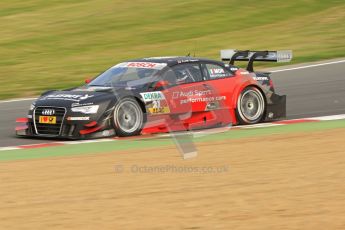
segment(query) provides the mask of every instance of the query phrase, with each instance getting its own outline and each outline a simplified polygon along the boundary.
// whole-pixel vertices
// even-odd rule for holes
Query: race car
[[[80,139],[116,136],[132,136],[147,133],[156,133],[182,131],[241,124],[245,125],[283,118],[286,114],[286,96],[276,94],[268,72],[255,72],[253,68],[254,61],[266,61],[283,62],[290,61],[292,57],[292,51],[279,51],[221,50],[221,61],[186,56],[170,57],[152,57],[127,61],[115,65],[91,80],[86,80],[85,84],[79,87],[65,90],[53,90],[43,93],[36,101],[31,104],[27,117],[17,119],[16,135],[21,136],[46,137],[73,139]],[[249,61],[246,70],[234,65],[234,61]]]

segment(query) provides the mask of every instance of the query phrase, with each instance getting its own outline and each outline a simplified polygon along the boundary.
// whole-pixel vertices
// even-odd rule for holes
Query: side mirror
[[[170,85],[168,81],[162,80],[161,80],[157,82],[153,85],[154,90],[155,89],[164,88],[169,86]]]
[[[86,80],[85,78],[85,83],[88,84],[93,80],[89,78],[87,78]]]

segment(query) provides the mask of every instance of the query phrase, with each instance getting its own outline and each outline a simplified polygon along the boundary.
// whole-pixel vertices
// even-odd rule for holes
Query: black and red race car
[[[207,128],[233,124],[252,124],[284,117],[286,113],[286,96],[280,96],[275,93],[269,73],[259,72],[253,72],[253,61],[290,61],[292,57],[292,51],[251,51],[221,50],[222,61],[218,61],[193,57],[155,57],[132,60],[115,65],[81,87],[64,90],[54,90],[43,93],[31,106],[26,118],[16,119],[20,123],[16,128],[16,133],[20,136],[51,137],[58,138],[79,139],[112,136],[131,136],[146,133],[156,133]],[[249,61],[246,70],[234,66],[234,61]]]

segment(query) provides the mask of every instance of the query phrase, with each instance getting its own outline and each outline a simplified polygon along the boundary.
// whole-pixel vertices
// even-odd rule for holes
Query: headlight
[[[73,112],[78,112],[86,114],[93,114],[97,113],[99,106],[100,105],[89,105],[91,106],[87,106],[75,107],[70,110]]]
[[[31,110],[29,111],[34,110],[35,106],[34,104],[31,104],[29,110]]]

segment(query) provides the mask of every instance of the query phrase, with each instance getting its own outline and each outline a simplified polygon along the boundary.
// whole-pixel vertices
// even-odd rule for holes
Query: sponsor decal
[[[90,117],[67,117],[67,120],[70,121],[86,121],[90,120]]]
[[[80,97],[79,99],[81,100],[85,100],[94,96],[95,95],[90,95],[86,94],[86,95]]]
[[[179,98],[180,92],[173,92],[172,98],[175,99]]]
[[[220,74],[225,73],[224,69],[218,68],[214,69],[211,69],[209,70],[211,74]]]
[[[205,102],[210,104],[211,105],[215,105],[215,104],[219,105],[220,104],[216,101],[221,101],[226,100],[226,96],[214,96],[213,97],[211,88],[206,90],[196,90],[182,91],[178,91],[172,92],[172,98],[175,99],[179,99],[180,104],[194,103]],[[209,103],[211,102],[215,102],[216,103]]]
[[[181,91],[173,92],[173,99],[176,99],[180,97],[190,97],[195,96],[199,97],[209,95],[213,94],[211,93],[213,92],[209,89],[207,90],[195,90],[185,91]]]
[[[292,58],[292,52],[290,51],[277,51],[276,55],[275,53],[277,61],[278,62],[289,62]]]
[[[196,59],[187,59],[183,60],[179,60],[176,62],[180,64],[183,63],[195,62],[199,61]]]
[[[152,107],[149,107],[148,110],[151,114],[159,114],[170,113],[170,110],[168,106],[166,105],[162,105],[160,100],[155,100],[153,101],[152,102]]]
[[[168,105],[168,103],[164,95],[161,91],[153,91],[155,92],[150,92],[140,93],[146,105],[147,111],[151,114],[163,114],[170,113],[170,109]]]
[[[134,68],[138,68],[155,69],[160,70],[167,66],[167,64],[166,63],[162,63],[144,62],[124,62],[126,63],[121,63],[115,66],[116,67],[121,67]]]
[[[206,106],[205,111],[216,110],[214,109],[219,109],[220,105],[218,101],[211,101],[213,102],[208,102]]]
[[[179,99],[180,97],[180,104],[192,103],[205,102],[214,102],[219,101],[226,100],[226,96],[212,96],[212,90],[210,89],[206,89],[208,90],[198,90],[180,91],[176,91],[172,93],[172,98],[175,99]]]
[[[165,98],[164,94],[160,91],[153,91],[155,92],[150,92],[140,93],[140,94],[142,97],[144,101],[145,102],[149,102],[157,100],[164,100]]]
[[[75,91],[89,92],[93,92],[103,90],[111,89],[112,87],[95,86],[89,86],[91,87],[83,88],[79,88],[72,90]]]
[[[153,108],[148,108],[149,113],[154,114],[165,114],[170,113],[170,111],[169,107],[165,106],[167,107]]]
[[[39,123],[48,124],[56,124],[56,117],[54,116],[39,116]]]
[[[227,75],[224,70],[225,69],[219,68],[212,68],[210,69],[209,70],[210,78],[215,78],[226,77]]]
[[[261,81],[268,80],[268,77],[253,77],[254,80]]]
[[[53,95],[48,95],[41,98],[40,100],[54,99],[57,100],[67,100],[79,102],[79,101],[88,99],[94,97],[94,95],[85,94],[85,95],[66,94],[51,94]]]
[[[110,135],[110,131],[109,130],[105,130],[102,132],[102,136],[109,136]]]
[[[181,106],[183,104],[189,103],[193,103],[208,102],[221,101],[226,100],[226,96],[218,96],[214,97],[205,97],[189,98],[191,97],[181,100],[180,102]]]

